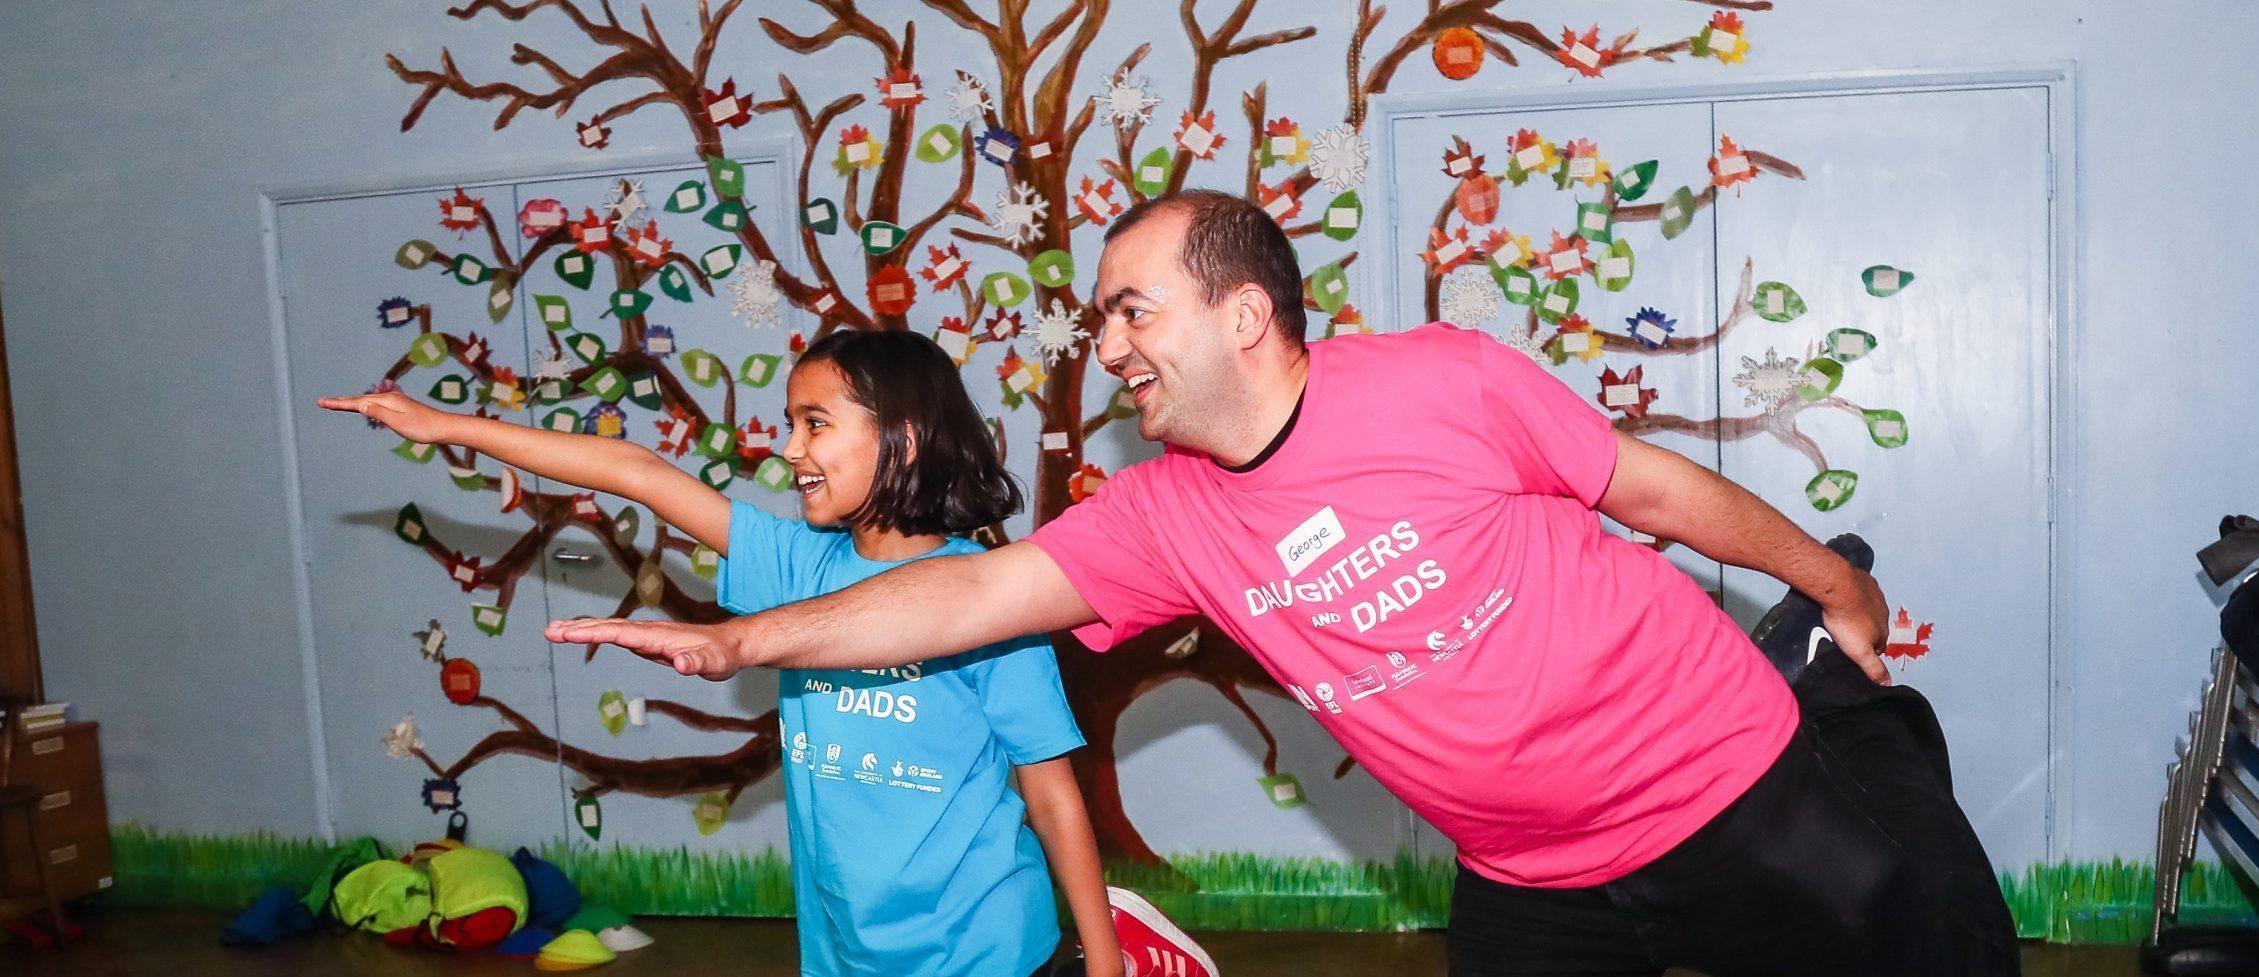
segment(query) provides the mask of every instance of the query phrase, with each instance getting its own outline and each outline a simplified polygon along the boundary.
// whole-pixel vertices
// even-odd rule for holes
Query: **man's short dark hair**
[[[1243,198],[1214,190],[1195,189],[1175,192],[1140,202],[1118,217],[1104,236],[1108,243],[1151,215],[1167,212],[1184,212],[1189,224],[1178,257],[1178,263],[1200,288],[1204,303],[1213,306],[1243,284],[1254,283],[1270,297],[1275,327],[1297,348],[1304,344],[1306,324],[1302,279],[1293,249],[1282,229],[1265,211]]]

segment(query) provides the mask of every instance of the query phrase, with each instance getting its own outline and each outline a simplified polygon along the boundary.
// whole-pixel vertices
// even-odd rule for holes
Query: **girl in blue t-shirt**
[[[1200,948],[1133,894],[1104,887],[1093,834],[1066,753],[1084,744],[1064,697],[1051,646],[1038,635],[894,670],[780,670],[785,788],[803,975],[1014,977],[1040,972],[1059,942],[1052,878],[1066,898],[1091,977],[1136,977],[1141,971],[1206,977],[1215,968]],[[787,383],[789,436],[781,456],[793,466],[806,520],[786,520],[731,500],[644,446],[604,437],[560,433],[439,411],[395,393],[320,400],[328,409],[358,412],[413,441],[461,445],[541,477],[629,498],[722,555],[718,600],[739,615],[834,591],[909,560],[977,550],[964,534],[999,522],[1019,508],[1022,498],[948,356],[932,341],[913,333],[842,330],[812,344],[798,360]]]

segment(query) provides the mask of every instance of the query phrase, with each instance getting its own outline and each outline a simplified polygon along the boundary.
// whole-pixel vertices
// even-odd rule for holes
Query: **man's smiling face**
[[[1096,354],[1104,367],[1132,388],[1142,438],[1199,448],[1214,419],[1205,409],[1224,399],[1218,395],[1234,382],[1236,345],[1227,303],[1212,308],[1178,259],[1188,226],[1187,213],[1173,209],[1155,214],[1108,241],[1101,258],[1094,300],[1101,320]]]

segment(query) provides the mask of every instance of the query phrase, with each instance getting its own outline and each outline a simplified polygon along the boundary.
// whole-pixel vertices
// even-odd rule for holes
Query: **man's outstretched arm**
[[[1887,632],[1888,607],[1877,582],[1801,530],[1776,509],[1729,480],[1673,452],[1618,433],[1618,457],[1615,473],[1597,508],[1628,527],[1683,544],[1714,560],[1766,573],[1815,599],[1824,610],[1824,625],[1835,643],[1875,681],[1888,684],[1888,672],[1877,653]]]
[[[713,625],[615,619],[553,620],[544,633],[549,641],[568,644],[613,643],[683,673],[722,681],[742,668],[757,666],[813,669],[882,668],[951,655],[1022,635],[1049,632],[1096,621],[1097,615],[1051,558],[1024,540],[984,553],[913,561],[839,591]]]

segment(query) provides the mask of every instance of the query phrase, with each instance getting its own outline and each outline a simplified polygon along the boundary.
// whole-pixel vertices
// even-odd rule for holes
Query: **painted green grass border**
[[[1361,863],[1206,852],[1174,858],[1167,868],[1126,862],[1107,866],[1109,882],[1139,890],[1186,928],[1201,930],[1389,931],[1441,927],[1447,919],[1454,866],[1447,859],[1403,856],[1390,861]],[[556,842],[539,852],[575,880],[588,898],[640,915],[789,916],[793,909],[790,866],[783,854]],[[156,830],[123,823],[111,831],[116,882],[106,898],[118,904],[232,909],[246,904],[269,884],[305,885],[317,869],[328,846],[318,840],[262,833],[220,835]],[[2136,943],[2146,934],[2155,874],[2147,863],[2116,861],[2034,866],[2000,880],[2021,936],[2060,942]],[[2186,922],[2259,924],[2259,916],[2226,868],[2206,863],[2192,870],[2185,887],[2182,918]]]

